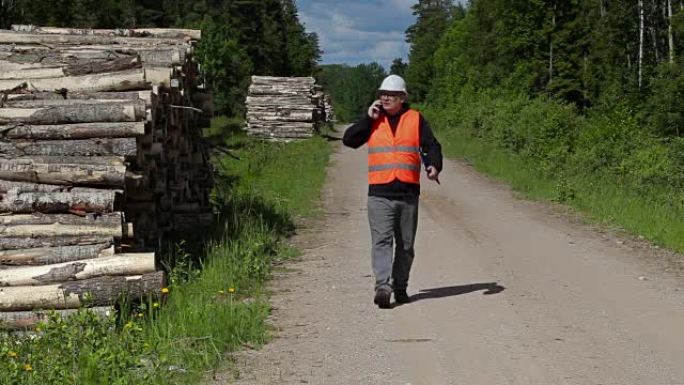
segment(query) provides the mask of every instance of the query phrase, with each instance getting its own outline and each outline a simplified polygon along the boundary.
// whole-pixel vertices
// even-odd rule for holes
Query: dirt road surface
[[[217,378],[215,384],[293,384],[532,385],[684,385],[684,281],[652,255],[652,249],[636,247],[559,215],[546,206],[516,199],[504,186],[491,181],[459,163],[446,162],[440,186],[423,179],[416,258],[409,288],[414,302],[387,310],[378,309],[372,302],[373,281],[370,275],[370,240],[366,210],[366,151],[340,147],[334,155],[324,193],[325,218],[295,240],[305,252],[301,260],[290,265],[291,271],[277,274],[273,283],[273,322],[277,337],[262,349],[238,354],[239,379],[227,372]]]

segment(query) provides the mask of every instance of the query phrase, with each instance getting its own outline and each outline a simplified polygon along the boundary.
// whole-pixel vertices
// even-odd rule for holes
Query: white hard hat
[[[379,91],[387,91],[400,92],[407,93],[406,84],[403,78],[397,75],[392,74],[388,76],[382,81]]]

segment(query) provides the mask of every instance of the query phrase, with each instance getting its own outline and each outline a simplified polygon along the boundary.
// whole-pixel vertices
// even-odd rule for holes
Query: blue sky
[[[323,52],[322,64],[343,63],[351,65],[376,61],[388,69],[394,57],[402,57],[406,63],[409,48],[405,40],[405,29],[416,21],[410,8],[418,0],[297,0],[300,18],[309,32],[317,32]]]

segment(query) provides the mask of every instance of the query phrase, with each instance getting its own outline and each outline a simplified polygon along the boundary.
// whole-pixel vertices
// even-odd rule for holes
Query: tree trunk
[[[0,213],[109,213],[114,211],[115,198],[121,191],[102,189],[76,189],[64,191],[39,191],[23,190],[19,188],[11,188],[10,190],[0,191]],[[4,183],[0,181],[0,186]]]
[[[15,157],[39,155],[48,156],[113,156],[132,157],[137,154],[137,146],[135,138],[115,138],[113,139],[104,138],[100,139],[66,140],[0,142],[0,156],[5,157],[10,156]]]
[[[654,51],[655,61],[656,64],[660,62],[660,55],[658,45],[656,22],[657,9],[657,5],[656,0],[652,0],[651,23],[650,28],[653,47]]]
[[[103,122],[132,122],[144,120],[146,116],[146,110],[144,101],[136,101],[124,102],[114,101],[110,103],[82,104],[43,107],[35,108],[0,108],[0,124],[11,124],[15,123],[34,124],[53,124],[76,123]]]
[[[0,136],[9,139],[53,140],[66,139],[118,138],[141,136],[145,134],[145,122],[118,122],[116,123],[84,123],[65,125],[36,125],[8,124],[0,127]]]
[[[0,91],[4,91],[20,89],[24,89],[32,91],[51,91],[65,89],[71,92],[90,92],[113,91],[124,91],[146,89],[148,86],[145,79],[145,75],[143,69],[135,69],[133,70],[98,74],[64,77],[56,77],[40,79],[22,80],[0,80]]]
[[[76,280],[82,280],[105,276],[126,276],[147,274],[155,271],[155,253],[136,253],[134,254],[119,254],[109,257],[69,262],[52,265],[18,267],[9,269],[0,270],[0,286],[34,286]]]
[[[669,56],[669,61],[671,64],[674,63],[675,50],[674,45],[674,39],[672,21],[672,0],[667,0],[668,14],[668,34]]]
[[[121,212],[98,215],[89,214],[84,216],[57,214],[26,214],[0,215],[0,236],[10,238],[34,238],[77,237],[81,236],[88,237],[108,237],[121,238],[123,230]]]
[[[94,306],[105,306],[117,302],[122,294],[131,299],[141,299],[149,295],[159,295],[161,289],[164,285],[164,275],[162,271],[139,276],[108,276],[79,281],[72,281],[59,284],[40,286],[25,286],[0,288],[0,311],[19,311],[35,309],[75,309],[85,305]]]
[[[26,158],[4,159],[0,158],[0,179],[10,181],[40,183],[63,185],[92,186],[113,186],[124,187],[127,178],[126,167],[121,158],[109,157],[24,157]]]
[[[0,265],[5,266],[21,266],[48,265],[96,258],[109,257],[114,255],[114,246],[108,243],[91,245],[54,247],[11,250],[0,250]]]
[[[638,0],[639,18],[639,41],[638,64],[638,86],[640,90],[642,87],[643,61],[644,39],[644,11],[643,0]]]
[[[62,319],[66,319],[77,313],[80,309],[67,309],[63,310],[56,310],[46,311],[40,310],[12,312],[0,312],[0,329],[18,331],[35,329],[38,324],[44,322],[48,321],[50,314],[54,312],[55,314],[59,315]],[[84,311],[90,311],[101,317],[107,317],[113,314],[114,309],[110,306],[97,307],[84,309]]]

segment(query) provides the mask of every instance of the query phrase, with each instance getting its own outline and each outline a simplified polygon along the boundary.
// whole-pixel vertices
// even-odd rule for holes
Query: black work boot
[[[406,289],[399,289],[394,291],[394,297],[396,302],[400,304],[404,304],[412,302],[411,301],[411,299],[407,293]]]
[[[374,303],[380,308],[386,309],[390,307],[391,290],[385,287],[381,287],[375,290]]]

